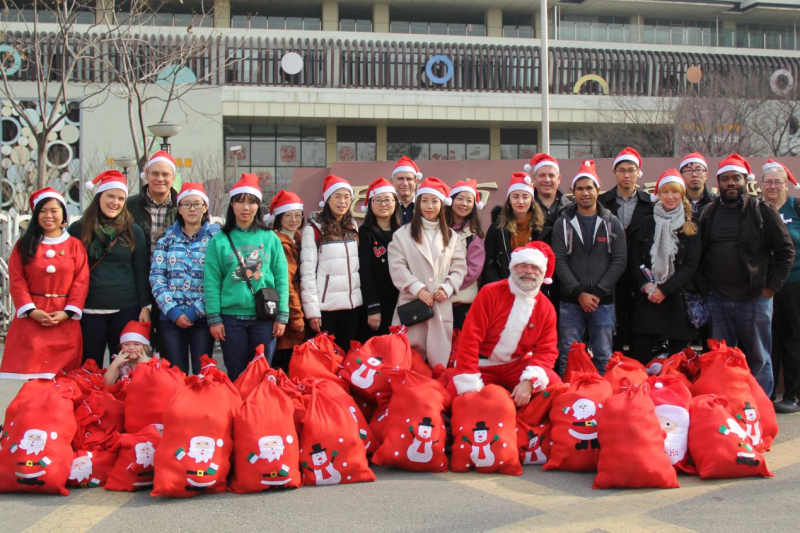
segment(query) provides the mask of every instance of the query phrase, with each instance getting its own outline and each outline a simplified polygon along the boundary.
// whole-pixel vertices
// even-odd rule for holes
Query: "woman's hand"
[[[178,327],[185,329],[192,328],[193,324],[184,313],[175,322]]]
[[[47,317],[50,323],[47,325],[54,326],[69,319],[69,317],[65,311],[56,311],[56,312],[48,314]]]
[[[376,314],[372,314],[368,315],[367,319],[369,327],[374,331],[377,331],[380,326],[381,318],[380,312]]]
[[[299,323],[293,323],[293,325],[289,326],[290,330],[294,332],[295,333],[300,334],[304,332],[305,330],[305,326],[304,322],[300,319]]]
[[[648,297],[649,301],[658,304],[662,303],[666,297],[662,291],[658,288],[656,287],[652,294]]]
[[[281,323],[276,321],[276,322],[273,323],[273,337],[276,338],[282,337],[285,331],[286,325],[287,324]]]
[[[217,324],[210,326],[210,332],[213,338],[222,342],[226,340],[225,337],[225,329],[223,324]]]
[[[440,303],[446,301],[448,297],[446,292],[443,288],[438,288],[435,292],[433,296],[435,300],[435,301]]]
[[[38,309],[33,309],[28,313],[28,317],[34,320],[44,326],[49,326],[49,315],[43,311]]]
[[[314,332],[319,333],[320,333],[321,329],[321,318],[309,318],[308,321],[309,322],[309,326]]]
[[[423,288],[417,294],[417,298],[424,302],[424,303],[430,307],[433,307],[434,303],[434,298],[431,294],[427,289]]]
[[[151,315],[150,313],[150,309],[147,307],[145,307],[141,309],[138,320],[140,322],[150,322]]]

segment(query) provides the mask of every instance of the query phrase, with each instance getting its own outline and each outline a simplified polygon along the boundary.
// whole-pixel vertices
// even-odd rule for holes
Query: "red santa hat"
[[[51,187],[47,187],[38,190],[32,193],[29,198],[29,205],[32,212],[35,208],[41,201],[48,199],[57,199],[66,207],[66,203],[64,198],[58,191]]]
[[[658,201],[658,193],[661,187],[669,183],[679,183],[685,192],[686,189],[685,182],[677,169],[668,169],[657,180],[654,192],[651,196],[651,199],[654,203]]]
[[[107,170],[96,176],[93,180],[85,182],[85,188],[90,191],[94,191],[94,194],[98,194],[110,189],[119,189],[125,192],[127,197],[128,191],[128,186],[126,177],[119,170]]]
[[[243,173],[238,181],[229,192],[229,197],[232,198],[241,194],[250,194],[257,197],[260,202],[263,198],[262,193],[260,189],[258,176],[255,174],[251,174]]]
[[[437,197],[446,205],[452,205],[452,199],[449,197],[450,189],[443,181],[435,177],[427,177],[422,182],[416,192],[416,197],[418,197],[422,194],[431,194]]]
[[[598,189],[600,188],[600,183],[597,174],[594,160],[585,160],[581,163],[579,171],[573,179],[572,178],[571,186],[574,190],[575,184],[579,179],[588,178],[592,180],[595,184]]]
[[[348,181],[343,178],[331,174],[325,177],[323,183],[323,200],[319,203],[319,207],[323,207],[333,193],[338,190],[344,188],[350,191],[351,195],[354,195],[353,190]]]
[[[177,170],[176,162],[173,157],[168,152],[164,151],[157,151],[151,156],[145,165],[145,171],[140,174],[142,180],[146,179],[146,170],[153,164],[157,162],[164,162],[168,164],[172,169],[174,174]]]
[[[512,252],[509,265],[510,269],[519,264],[531,264],[537,266],[545,275],[544,284],[551,284],[555,265],[555,256],[551,247],[546,243],[539,241],[533,241],[522,247],[517,248]]]
[[[716,175],[718,177],[723,173],[730,171],[734,171],[745,175],[748,181],[753,181],[755,177],[748,162],[742,156],[737,153],[733,153],[720,161]]]
[[[119,343],[121,344],[127,342],[137,342],[150,347],[149,335],[150,337],[151,323],[147,322],[130,321],[125,327],[122,332]]]
[[[269,213],[265,215],[265,219],[268,223],[273,221],[279,215],[294,210],[304,210],[304,205],[302,200],[296,193],[285,190],[280,190],[273,198],[269,208]]]
[[[477,187],[478,184],[476,179],[469,179],[465,181],[458,181],[450,191],[450,198],[452,199],[460,193],[463,192],[468,192],[472,194],[475,200],[477,209],[483,209],[484,205],[480,200],[480,196]]]
[[[402,156],[397,162],[392,172],[392,178],[396,174],[400,172],[410,172],[415,175],[416,180],[421,180],[423,176],[415,162],[407,156]]]
[[[762,173],[765,174],[769,171],[778,168],[783,169],[786,174],[788,181],[793,184],[794,188],[800,189],[800,186],[790,170],[785,165],[770,158],[762,167]]]
[[[558,174],[560,171],[557,160],[548,154],[538,153],[533,157],[529,163],[524,165],[524,170],[534,175],[542,166],[553,166]]]
[[[689,407],[691,403],[691,393],[686,386],[677,378],[673,376],[652,376],[646,381],[650,386],[650,396],[654,404],[657,415],[669,417],[677,422],[680,426],[685,428],[689,426]]]
[[[704,157],[698,152],[694,152],[684,156],[679,165],[679,170],[683,170],[684,167],[688,165],[693,163],[700,164],[704,166],[707,171],[709,167]]]
[[[361,206],[361,210],[366,213],[368,210],[368,204],[374,196],[384,193],[391,193],[397,196],[397,192],[394,186],[389,181],[382,177],[377,177],[369,186],[366,193],[364,205]]]
[[[192,195],[196,195],[200,197],[207,205],[210,203],[207,195],[204,189],[203,184],[199,183],[195,183],[183,182],[181,188],[181,189],[177,197],[177,202],[180,203],[182,199],[188,196]]]
[[[519,191],[527,192],[533,196],[534,192],[532,185],[532,178],[525,172],[514,172],[511,176],[507,193],[507,199],[512,192]]]
[[[638,175],[640,178],[643,174],[641,170],[643,165],[642,164],[642,159],[640,155],[636,150],[631,147],[626,147],[618,154],[614,161],[613,168],[615,169],[621,162],[628,161],[634,163],[639,170]]]

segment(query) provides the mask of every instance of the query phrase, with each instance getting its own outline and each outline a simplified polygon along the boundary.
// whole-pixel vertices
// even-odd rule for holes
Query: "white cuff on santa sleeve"
[[[459,395],[475,392],[479,392],[484,388],[484,383],[479,372],[472,374],[458,374],[453,376],[452,380],[458,394]]]
[[[18,308],[16,314],[17,318],[21,318],[26,317],[29,312],[36,309],[36,305],[33,303],[28,303]]]
[[[520,378],[520,382],[527,380],[531,380],[534,390],[541,390],[546,388],[549,384],[549,379],[545,370],[539,366],[527,366],[523,371]]]
[[[65,312],[72,311],[73,313],[72,319],[75,320],[81,320],[83,312],[82,309],[79,308],[73,305],[67,305],[64,310]]]

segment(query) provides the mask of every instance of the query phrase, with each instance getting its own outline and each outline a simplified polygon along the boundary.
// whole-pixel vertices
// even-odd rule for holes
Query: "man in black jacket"
[[[693,217],[696,221],[701,211],[708,205],[714,202],[717,197],[706,185],[708,172],[708,165],[704,157],[700,153],[696,152],[684,156],[680,164],[679,169],[686,185],[686,189],[687,197],[691,204],[693,213]]]
[[[739,346],[745,354],[752,373],[769,397],[772,393],[774,382],[770,353],[773,297],[781,288],[788,276],[794,260],[795,253],[792,240],[778,213],[773,207],[746,193],[746,179],[752,176],[748,162],[736,153],[721,160],[717,173],[720,197],[702,212],[699,222],[703,253],[697,276],[698,287],[707,294],[712,338],[726,341],[731,346]]]
[[[556,222],[552,234],[552,248],[556,257],[555,272],[561,284],[561,298],[558,328],[559,352],[556,372],[563,376],[570,346],[574,342],[584,342],[584,336],[588,333],[588,345],[593,355],[593,362],[600,373],[604,375],[606,365],[612,352],[612,336],[614,328],[614,299],[615,285],[626,269],[627,253],[624,229],[619,219],[597,201],[599,185],[593,161],[585,160],[572,182],[573,192],[576,203],[567,207]]]
[[[650,196],[637,186],[637,181],[642,175],[642,159],[638,152],[631,147],[627,147],[619,153],[614,162],[614,171],[617,185],[599,197],[598,202],[618,218],[624,227],[628,255],[632,255],[632,248],[636,235],[646,215],[653,213],[653,205]],[[631,341],[631,327],[633,316],[633,304],[636,291],[633,274],[626,269],[617,283],[615,296],[616,330],[613,347],[614,351],[621,351],[628,355]]]

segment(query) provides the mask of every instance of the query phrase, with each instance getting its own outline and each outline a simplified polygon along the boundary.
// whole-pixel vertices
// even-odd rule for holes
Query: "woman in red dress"
[[[15,246],[9,260],[10,291],[16,310],[6,341],[0,372],[0,377],[16,379],[52,378],[61,370],[71,370],[81,365],[82,349],[82,337],[80,323],[89,283],[89,272],[85,248],[79,240],[70,236],[65,230],[67,219],[64,197],[57,191],[49,187],[32,193],[29,201],[33,214],[28,227]]]

